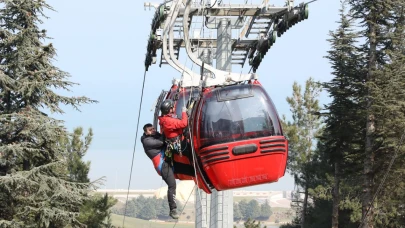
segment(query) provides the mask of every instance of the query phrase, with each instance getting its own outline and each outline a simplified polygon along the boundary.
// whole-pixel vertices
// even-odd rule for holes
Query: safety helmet
[[[169,113],[171,108],[175,107],[174,106],[174,102],[170,99],[166,99],[166,100],[162,102],[160,109],[162,113],[162,115],[165,115]]]

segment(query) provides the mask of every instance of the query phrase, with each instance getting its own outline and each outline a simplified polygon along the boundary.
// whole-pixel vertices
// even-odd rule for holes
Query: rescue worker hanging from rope
[[[159,117],[159,124],[162,130],[162,131],[166,138],[167,149],[166,150],[166,157],[172,157],[174,152],[182,156],[185,151],[189,155],[190,151],[187,147],[189,147],[187,143],[183,143],[184,146],[182,147],[182,140],[184,142],[183,131],[188,125],[188,117],[186,111],[187,111],[186,107],[182,107],[182,116],[179,120],[174,112],[174,102],[170,99],[166,99],[161,105],[161,110],[162,116]],[[190,156],[186,156],[190,158]]]
[[[162,178],[168,186],[167,196],[170,210],[169,215],[170,216],[175,219],[178,219],[179,215],[177,212],[176,195],[176,185],[175,174],[182,174],[192,176],[194,176],[195,171],[192,165],[188,165],[176,162],[173,162],[171,158],[166,158],[165,155],[166,146],[164,142],[163,137],[160,133],[156,131],[152,124],[148,123],[143,126],[144,133],[141,139],[146,155],[151,159],[154,166],[157,172]]]
[[[188,126],[188,117],[184,106],[182,110],[182,119],[178,119],[174,113],[174,104],[172,100],[168,99],[162,103],[161,107],[162,116],[159,117],[159,124],[163,134],[162,135],[156,131],[152,124],[149,123],[144,126],[144,134],[141,139],[145,152],[152,161],[156,170],[158,173],[168,185],[168,192],[167,192],[170,211],[169,215],[174,219],[178,219],[179,215],[177,212],[177,206],[175,201],[176,193],[176,183],[174,174],[182,174],[190,176],[194,176],[195,168],[191,165],[193,160],[192,157],[191,148],[183,134],[183,130]],[[177,162],[174,159],[174,153],[178,154],[182,157],[182,154],[186,155],[190,162],[189,165]]]

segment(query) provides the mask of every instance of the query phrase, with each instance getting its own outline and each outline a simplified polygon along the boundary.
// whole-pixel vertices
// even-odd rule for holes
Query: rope
[[[182,214],[190,198],[196,187],[196,185],[195,185],[190,193],[188,198],[186,202],[183,207],[182,212],[181,210],[180,216]],[[177,220],[174,225],[173,228],[177,225],[178,221],[179,220]]]
[[[195,177],[197,182],[197,189],[198,187],[198,178],[196,166],[197,164],[197,157],[195,153],[193,142],[191,134],[191,133],[189,130],[190,141],[192,153],[193,159],[193,165],[195,173]],[[200,200],[202,217],[204,216],[204,210],[202,210],[202,198],[201,194],[199,190],[197,190],[198,194]],[[206,220],[207,222],[208,215],[207,213],[206,216]]]
[[[206,2],[207,1],[204,0],[200,1],[200,5],[199,9],[201,10],[201,27],[199,32],[200,36],[199,35],[197,47],[199,47],[200,43],[200,39],[201,37],[205,37],[204,28],[204,22],[205,22],[204,18],[204,14]],[[197,173],[197,168],[195,167],[199,164],[197,164],[197,156],[194,149],[193,140],[191,133],[189,129],[189,134],[191,151],[193,159],[193,164],[197,185],[196,183],[197,189],[198,187],[198,183],[199,181]],[[206,222],[208,218],[208,214],[203,212],[205,211],[202,208],[202,197],[199,189],[198,188],[197,191],[200,202],[202,217],[204,217],[204,213]],[[193,87],[191,87],[190,95],[189,98],[189,102],[191,101],[191,97],[193,94]],[[217,4],[217,0],[216,0],[213,5],[209,8],[206,9],[210,9],[212,8]],[[188,126],[190,126],[190,119],[188,119]],[[192,69],[193,69],[194,63],[194,61],[191,68]],[[211,51],[209,54],[212,55]],[[210,56],[207,58],[211,58]],[[201,65],[204,66],[204,65],[205,64]],[[203,182],[203,180],[200,181]],[[201,4],[202,1],[202,6]]]
[[[211,9],[217,4],[217,0],[215,0],[215,2],[208,8],[206,9]],[[205,2],[205,1],[204,0],[204,2]]]
[[[313,0],[311,1],[310,1],[304,4],[309,4],[317,1],[319,0]]]
[[[135,139],[132,158],[130,174],[128,188],[126,200],[124,214],[123,223],[123,227],[124,227],[126,215],[126,212],[128,203],[129,191],[132,177],[133,163],[134,165],[135,149],[137,144],[138,130],[142,104],[143,98],[144,89],[146,74],[147,71],[145,69],[143,80],[142,90],[141,94],[141,98],[139,108],[137,124],[136,130],[137,128]]]
[[[187,132],[189,133],[190,143],[190,147],[193,158],[193,163],[194,173],[197,183],[196,185],[198,189],[198,178],[196,166],[197,158],[196,154],[194,149],[193,142],[190,130]],[[201,38],[201,32],[203,37],[204,35],[203,29],[204,25],[203,13],[205,9],[205,0],[203,1],[203,5],[201,8],[201,1],[200,4],[200,11],[202,7],[202,24],[199,33]],[[193,93],[193,86],[191,86],[190,94],[188,99],[188,103],[190,103]],[[196,191],[198,192],[198,196],[200,200],[201,204],[202,202],[202,197],[200,191]],[[186,105],[185,98],[185,96],[183,96],[183,104]],[[194,66],[194,62],[192,62],[191,71],[192,71]],[[188,128],[190,125],[190,118],[188,118]],[[199,37],[198,39],[198,43],[197,47],[199,47],[200,39]],[[184,68],[182,74],[182,80],[184,77]],[[191,75],[191,80],[194,81],[193,79],[194,75]],[[187,63],[188,57],[187,59],[186,57],[185,66]],[[202,216],[204,216],[204,212],[202,209]],[[192,27],[195,27],[195,25],[193,22]]]
[[[200,37],[205,37],[204,36],[204,18],[205,4],[205,0],[203,0],[202,3],[202,7],[201,7],[201,3],[200,2],[200,7],[199,7],[201,11],[201,8],[202,8],[201,15],[201,24],[200,33],[199,31],[200,36],[198,39],[198,42],[197,47],[199,47],[200,43]],[[215,3],[216,5],[216,2]]]
[[[195,153],[190,130],[187,132],[189,133],[190,143],[190,147],[193,158],[193,162],[194,174],[197,182],[198,184],[198,178],[196,166],[196,161],[197,157]],[[188,99],[188,103],[190,103],[192,95],[193,95],[193,87],[191,87],[190,94]],[[201,191],[197,191],[199,196],[200,201],[202,204],[202,198],[200,192]],[[185,105],[186,107],[185,96],[184,94],[183,99],[183,105]],[[190,125],[190,118],[188,118],[188,127],[187,125],[188,129]],[[192,63],[191,70],[193,70],[194,65],[193,61]],[[184,77],[184,68],[182,74],[182,80]],[[188,57],[187,59],[186,57],[185,66],[187,63]],[[191,77],[193,82],[193,74]],[[184,148],[183,152],[187,149],[185,148]],[[198,189],[198,185],[196,183],[196,185]],[[202,213],[204,214],[204,212],[202,209]]]
[[[198,184],[198,178],[196,166],[197,158],[194,148],[193,143],[191,132],[189,127],[190,125],[190,118],[188,118],[188,124],[189,132],[188,130],[190,141],[190,147],[193,158],[193,162],[194,174],[197,182]],[[188,101],[188,103],[190,103],[192,95],[193,95],[193,87],[191,87],[190,93]],[[202,198],[200,192],[201,191],[198,191],[198,195],[199,195],[200,202],[202,202]],[[185,98],[185,96],[183,96],[183,104],[186,105]],[[192,65],[191,70],[193,70],[194,64],[193,62]],[[192,76],[191,76],[192,78],[194,77]],[[204,213],[204,211],[201,212]],[[184,150],[185,152],[185,149]],[[198,185],[197,186],[198,188]]]
[[[189,133],[191,152],[193,157],[193,161],[194,173],[196,180],[197,184],[196,185],[198,189],[198,178],[196,164],[197,166],[197,157],[195,153],[193,142],[193,138],[192,137],[190,129],[188,132]],[[200,200],[201,206],[202,208],[202,197],[200,192],[197,188],[198,195]],[[193,87],[191,87],[190,95],[189,97],[189,101],[191,101],[191,97],[193,94]],[[190,126],[190,118],[188,118],[188,126]],[[204,216],[204,210],[201,209],[202,216]],[[185,98],[183,95],[183,101],[185,104]],[[194,62],[192,66],[191,70],[193,68],[194,64]],[[206,221],[208,215],[206,213]]]
[[[403,142],[405,135],[405,130],[401,137],[399,142],[398,143],[397,148],[391,160],[388,168],[375,194],[374,195],[372,200],[358,228],[360,228],[364,223],[368,215],[369,211],[370,211],[375,200],[383,185],[387,177],[398,154],[400,148]]]

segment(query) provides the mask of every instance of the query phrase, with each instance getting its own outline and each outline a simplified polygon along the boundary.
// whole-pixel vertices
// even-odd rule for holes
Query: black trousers
[[[169,205],[170,210],[176,209],[177,207],[175,199],[176,199],[176,181],[174,175],[173,170],[169,163],[165,161],[162,165],[162,169],[161,174],[162,178],[168,186],[168,190],[167,194]]]
[[[195,176],[195,171],[193,166],[181,163],[175,162],[173,161],[174,172],[170,164],[170,161],[164,161],[162,165],[162,167],[161,174],[162,178],[168,186],[168,190],[167,194],[170,211],[177,208],[176,199],[176,181],[174,176],[175,172],[177,174],[183,174],[191,176]],[[190,153],[188,154],[183,154],[186,156],[190,158]]]

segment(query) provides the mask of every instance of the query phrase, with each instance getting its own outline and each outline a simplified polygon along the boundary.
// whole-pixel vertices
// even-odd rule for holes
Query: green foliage
[[[233,210],[234,222],[235,220],[237,221],[242,219],[242,214],[239,208],[239,205],[238,204],[234,202],[233,205]]]
[[[332,205],[331,201],[319,199],[316,199],[311,205],[308,209],[305,221],[305,227],[317,228],[330,227],[331,225],[332,209]]]
[[[377,225],[385,227],[393,226],[400,226],[401,222],[397,212],[391,213],[397,208],[401,208],[402,205],[395,203],[404,195],[396,193],[397,178],[404,175],[401,165],[394,166],[392,171],[393,175],[384,184],[383,192],[376,192],[379,184],[386,172],[396,146],[405,127],[404,104],[404,73],[403,69],[404,59],[404,12],[405,2],[401,0],[379,1],[364,0],[356,1],[351,0],[350,2],[355,18],[359,19],[363,28],[361,32],[366,41],[362,45],[361,53],[364,57],[364,65],[367,70],[364,84],[367,92],[364,98],[364,106],[367,112],[365,118],[367,122],[366,132],[363,179],[362,210],[363,214],[362,218],[365,226]],[[373,200],[375,194],[379,195],[375,202]],[[364,213],[370,208],[367,218]]]
[[[234,221],[244,220],[247,221],[248,219],[267,220],[272,214],[271,208],[267,200],[266,200],[264,204],[260,205],[259,205],[258,201],[254,199],[249,201],[248,202],[245,198],[238,203],[234,203]]]
[[[287,98],[287,102],[289,103],[293,121],[287,121],[285,116],[283,116],[283,129],[289,141],[289,147],[288,170],[294,174],[302,173],[303,169],[303,165],[312,160],[311,155],[315,147],[314,144],[314,140],[319,134],[321,122],[317,114],[320,110],[318,98],[321,88],[319,82],[316,82],[311,78],[306,81],[304,94],[302,91],[302,87],[295,81],[293,85],[293,95]]]
[[[258,202],[256,200],[251,200],[248,204],[248,208],[250,209],[246,211],[245,218],[256,218],[260,217],[260,208]]]
[[[302,226],[294,223],[292,224],[288,223],[286,223],[288,224],[281,225],[280,228],[299,228]]]
[[[157,214],[158,218],[163,219],[169,219],[169,215],[170,207],[169,209],[168,199],[166,195],[162,200],[156,200],[157,208]],[[177,205],[179,205],[178,203]]]
[[[60,139],[66,137],[67,133],[63,126],[63,122],[50,117],[45,111],[63,113],[60,104],[72,106],[77,109],[82,103],[89,103],[94,102],[86,97],[69,97],[58,95],[55,91],[66,90],[75,84],[66,80],[69,75],[51,64],[56,53],[52,44],[43,44],[47,37],[45,30],[41,30],[38,26],[42,22],[39,18],[46,18],[42,11],[52,8],[43,1],[31,0],[17,0],[13,1],[1,1],[0,10],[0,158],[0,227],[63,227],[67,225],[77,227],[84,226],[78,220],[80,206],[88,197],[89,183],[79,183],[71,181],[66,175],[68,167],[68,151],[60,144]]]
[[[137,217],[141,219],[148,220],[152,219],[157,217],[156,208],[156,198],[146,198],[145,202],[144,203],[141,208],[138,205],[138,215]]]
[[[90,128],[88,133],[83,140],[83,127],[78,127],[73,130],[73,134],[61,141],[63,142],[69,153],[69,172],[71,180],[76,182],[85,183],[89,182],[88,174],[90,169],[90,162],[84,162],[82,159],[87,152],[91,143],[93,136],[93,132],[91,128]]]
[[[148,198],[141,195],[136,198],[129,201],[128,202],[126,213],[126,216],[131,217],[147,220],[154,219],[158,218],[162,220],[168,220],[172,218],[169,215],[169,209],[167,195],[163,199],[159,199],[155,197]],[[119,208],[113,208],[112,212],[119,215],[123,215],[126,208],[123,207]],[[183,204],[176,200],[178,213],[180,213],[183,208]]]
[[[272,214],[271,208],[269,203],[267,199],[266,199],[265,203],[260,206],[260,216],[259,216],[261,220],[265,220],[269,219]]]
[[[294,179],[297,185],[302,188],[305,196],[302,202],[298,204],[296,209],[297,217],[301,218],[301,223],[305,223],[305,215],[307,214],[308,200],[308,191],[310,187],[315,185],[314,181],[316,180],[315,175],[318,173],[314,170],[319,170],[319,162],[316,146],[316,140],[322,131],[321,126],[321,119],[319,118],[320,108],[318,98],[321,91],[321,84],[310,78],[306,81],[304,93],[301,87],[296,81],[293,85],[293,93],[291,97],[287,97],[287,102],[289,103],[293,121],[287,121],[284,115],[282,121],[284,133],[289,141],[289,153],[287,170],[294,175]]]
[[[69,154],[68,167],[69,176],[72,181],[80,183],[88,183],[89,181],[88,175],[90,168],[90,162],[83,161],[83,158],[86,154],[89,148],[93,138],[93,130],[90,128],[86,136],[84,136],[82,127],[76,127],[73,131],[73,133],[61,139],[61,143],[67,150]],[[80,214],[78,220],[89,228],[108,227],[112,226],[108,221],[111,212],[110,209],[116,204],[117,200],[107,194],[103,195],[95,194],[89,197],[83,204],[80,209]]]
[[[250,210],[249,205],[247,201],[247,200],[244,199],[242,200],[238,203],[239,210],[241,214],[241,219],[245,219],[244,220],[248,219],[248,211]]]
[[[394,154],[394,152],[398,152],[397,158],[393,165],[386,181],[382,189],[377,198],[377,202],[373,204],[375,209],[375,225],[384,226],[398,227],[404,224],[404,216],[399,216],[405,214],[405,209],[402,202],[405,202],[405,193],[401,190],[404,186],[405,169],[403,167],[405,160],[405,152],[404,147],[397,148],[401,141],[400,137],[405,132],[405,94],[404,90],[405,82],[405,28],[404,13],[405,3],[401,1],[396,3],[392,13],[398,17],[393,26],[393,32],[390,34],[392,39],[391,48],[386,51],[388,57],[391,61],[383,69],[376,82],[378,86],[375,90],[373,108],[378,118],[376,131],[379,137],[375,139],[380,146],[375,152],[375,168],[377,171],[375,177],[379,184],[384,177]]]
[[[318,142],[310,157],[294,154],[306,144],[300,143],[300,127],[304,129],[308,126],[298,124],[304,113],[298,94],[299,88],[294,84],[294,95],[289,102],[292,108],[293,118],[297,127],[290,123],[284,123],[287,135],[292,144],[290,149],[294,153],[289,162],[289,169],[294,172],[306,171],[298,179],[309,187],[308,192],[312,202],[308,206],[303,227],[358,227],[365,216],[365,212],[371,204],[370,216],[365,221],[364,227],[400,227],[404,222],[405,209],[402,204],[405,200],[403,191],[405,172],[402,166],[405,157],[402,147],[382,189],[375,201],[371,203],[378,186],[386,175],[388,166],[405,127],[405,94],[404,90],[405,82],[405,33],[404,12],[405,2],[398,0],[383,1],[361,0],[357,1],[349,0],[350,5],[349,14],[342,7],[340,20],[336,31],[330,33],[331,49],[326,57],[331,63],[333,79],[322,84],[333,100],[325,107],[327,112],[318,114],[323,117],[325,127],[318,138]],[[302,221],[298,215],[293,223],[282,227],[296,227],[301,226]],[[356,22],[364,27],[360,32],[354,32],[353,28]]]
[[[328,212],[332,213],[332,216],[325,215],[321,219],[314,216],[314,222],[310,224],[320,227],[329,223],[333,228],[337,228],[341,219],[339,217],[343,209],[353,212],[353,215],[357,213],[359,208],[354,206],[358,199],[357,195],[360,195],[360,188],[355,186],[362,180],[361,172],[363,168],[364,146],[365,134],[364,127],[366,124],[364,116],[365,112],[363,107],[365,90],[363,85],[364,77],[362,59],[358,50],[355,45],[359,34],[353,31],[353,22],[347,14],[345,8],[346,4],[342,1],[342,7],[340,11],[340,17],[339,26],[336,31],[330,33],[330,39],[331,49],[326,57],[330,61],[334,76],[332,80],[323,84],[326,91],[328,91],[332,100],[330,104],[326,105],[328,112],[325,121],[325,129],[321,138],[321,153],[323,153],[324,160],[334,168],[326,176],[325,182],[316,188],[314,195],[321,204],[317,205],[312,209],[315,211],[322,210],[315,207],[318,206],[324,208],[331,204],[332,208]],[[351,221],[355,222],[358,218],[354,216]],[[344,225],[349,224],[349,220],[345,220]],[[350,195],[354,195],[356,197],[345,197]],[[323,202],[328,199],[331,202]],[[342,201],[342,196],[346,198]]]
[[[259,220],[256,224],[256,221],[249,218],[244,224],[244,227],[247,228],[262,228],[261,222]],[[268,227],[266,226],[262,227],[264,228]]]
[[[362,156],[364,137],[364,128],[365,124],[364,115],[364,111],[362,108],[362,98],[364,95],[364,90],[362,82],[364,78],[360,72],[362,65],[360,54],[355,46],[356,41],[358,34],[353,31],[353,23],[345,13],[344,3],[341,10],[341,19],[339,22],[339,28],[334,32],[330,32],[330,39],[331,49],[326,57],[330,61],[334,78],[329,82],[323,84],[324,88],[329,94],[333,101],[325,107],[329,112],[325,120],[326,126],[323,137],[327,151],[324,152],[328,155],[328,161],[332,164],[336,161],[340,162],[344,159],[346,166],[352,166],[358,164]]]
[[[114,206],[117,202],[117,200],[111,197],[106,194],[104,196],[99,194],[94,194],[90,200],[86,201],[80,210],[80,214],[78,220],[84,224],[86,224],[88,228],[94,228],[111,227],[111,221],[109,221],[110,213],[110,208]]]
[[[136,217],[135,202],[134,200],[130,200],[132,201],[128,201],[126,212],[126,216],[129,217]],[[111,209],[112,213],[119,215],[124,215],[125,207],[125,205],[116,205]]]

